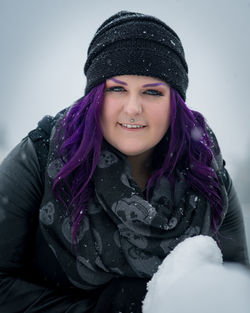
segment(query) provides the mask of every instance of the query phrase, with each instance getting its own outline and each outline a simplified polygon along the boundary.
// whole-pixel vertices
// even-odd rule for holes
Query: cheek
[[[115,124],[117,120],[117,113],[115,109],[116,108],[115,104],[109,101],[110,102],[106,102],[104,101],[100,118],[100,123],[103,133],[105,133],[108,131],[109,127],[113,126],[114,122]]]
[[[170,107],[170,103],[169,105],[163,104],[160,110],[155,110],[155,112],[152,112],[152,115],[154,119],[154,124],[160,132],[161,132],[165,133],[169,127],[170,123],[170,113],[171,115]]]

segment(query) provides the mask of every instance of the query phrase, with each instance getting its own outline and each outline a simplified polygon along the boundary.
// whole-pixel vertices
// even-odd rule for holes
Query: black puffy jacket
[[[38,217],[38,212],[43,194],[43,164],[42,153],[37,154],[37,146],[44,147],[44,155],[46,155],[46,140],[48,133],[40,128],[22,140],[12,151],[2,163],[0,167],[0,313],[35,312],[89,312],[96,301],[100,290],[90,291],[84,291],[76,288],[69,282],[51,250],[48,246],[39,228]],[[220,229],[221,250],[225,261],[236,262],[248,264],[248,256],[241,208],[230,177],[227,172],[227,189],[229,201],[229,210]]]

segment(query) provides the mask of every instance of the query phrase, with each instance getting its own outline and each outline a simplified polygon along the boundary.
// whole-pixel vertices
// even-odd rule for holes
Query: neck
[[[150,165],[151,161],[151,153],[145,153],[145,154],[134,156],[128,156],[127,158],[132,170],[132,174],[134,179],[139,187],[143,190],[145,187],[150,176],[151,176],[152,170]]]

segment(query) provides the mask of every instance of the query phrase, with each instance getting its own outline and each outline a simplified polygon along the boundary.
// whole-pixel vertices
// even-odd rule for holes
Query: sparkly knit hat
[[[168,26],[160,20],[152,16],[126,11],[121,11],[106,20],[97,30],[89,46],[87,60],[84,68],[84,72],[87,78],[87,83],[85,93],[86,94],[94,87],[103,82],[108,78],[121,75],[140,75],[153,77],[165,81],[177,91],[185,101],[188,82],[188,67],[186,62],[183,48],[180,40],[177,34]]]

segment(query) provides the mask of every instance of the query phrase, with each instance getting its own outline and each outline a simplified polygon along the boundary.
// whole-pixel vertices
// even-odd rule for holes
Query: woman
[[[1,221],[0,234],[0,268],[1,272],[0,303],[1,312],[141,312],[141,302],[146,292],[146,284],[163,260],[175,246],[186,238],[201,234],[214,237],[222,251],[224,260],[248,264],[247,250],[241,211],[230,177],[225,168],[215,136],[200,113],[188,109],[184,101],[188,82],[188,69],[180,39],[174,31],[161,21],[154,17],[137,13],[122,11],[112,16],[99,27],[89,47],[87,60],[84,68],[87,79],[86,94],[71,107],[59,113],[55,118],[47,117],[5,159],[0,168]]]

